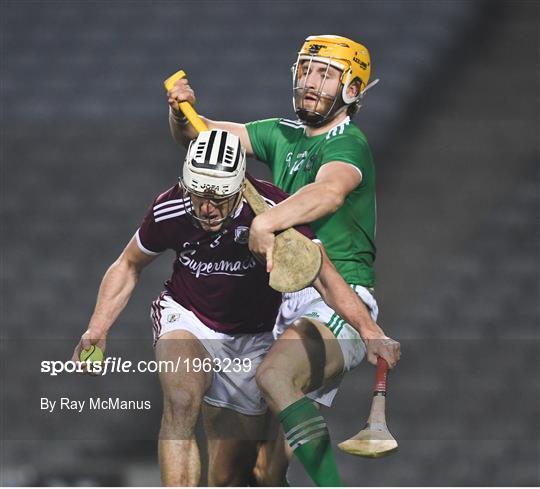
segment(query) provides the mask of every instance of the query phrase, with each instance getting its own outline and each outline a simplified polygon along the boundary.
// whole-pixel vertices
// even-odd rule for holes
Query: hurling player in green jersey
[[[366,314],[361,326],[354,328],[326,306],[312,287],[293,294],[285,294],[274,332],[277,340],[257,371],[257,381],[272,412],[278,417],[289,447],[287,457],[293,451],[315,483],[321,486],[340,486],[341,482],[325,422],[312,401],[330,406],[343,374],[358,365],[365,355],[370,363],[376,364],[378,355],[385,358],[392,369],[400,358],[400,344],[386,336],[376,322],[378,307],[373,296],[376,216],[374,164],[366,138],[350,118],[359,110],[363,95],[369,87],[371,64],[369,53],[363,45],[341,36],[309,36],[304,43],[293,66],[293,101],[298,120],[270,119],[243,124],[205,120],[209,128],[228,130],[239,137],[248,154],[266,163],[271,169],[274,183],[292,195],[256,218],[251,225],[249,242],[252,252],[266,261],[268,272],[272,269],[272,255],[275,234],[294,225],[310,223],[325,247],[333,264],[366,305]],[[195,95],[187,80],[181,78],[168,93],[170,128],[176,141],[186,146],[196,136],[196,132],[179,111],[178,103],[184,101],[195,103]],[[269,445],[261,453],[261,463],[255,472],[259,483],[277,485],[284,484],[288,458],[277,455],[279,451]]]

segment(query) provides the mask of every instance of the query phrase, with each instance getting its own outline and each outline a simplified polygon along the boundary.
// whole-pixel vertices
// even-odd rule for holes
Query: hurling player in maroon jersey
[[[256,370],[274,341],[272,331],[281,301],[281,295],[269,287],[265,266],[254,259],[248,248],[249,228],[255,215],[242,197],[246,165],[245,152],[236,136],[225,131],[211,130],[200,134],[189,147],[180,182],[158,196],[148,210],[142,224],[119,257],[106,272],[100,287],[95,308],[87,329],[74,351],[73,359],[78,360],[81,350],[95,344],[104,349],[107,333],[129,300],[142,270],[163,252],[170,249],[175,252],[172,275],[151,308],[157,361],[172,361],[179,370],[159,373],[164,396],[164,407],[159,442],[159,459],[163,484],[170,486],[195,486],[200,482],[201,464],[194,431],[199,414],[203,413],[209,456],[208,485],[245,485],[249,482],[257,454],[257,442],[263,439],[267,407],[255,379]],[[335,270],[323,252],[323,265],[314,286],[328,304],[350,323],[379,335],[383,333],[370,318],[367,308]],[[270,206],[288,197],[274,185],[248,177]],[[302,225],[298,230],[314,240],[314,235],[308,227]]]

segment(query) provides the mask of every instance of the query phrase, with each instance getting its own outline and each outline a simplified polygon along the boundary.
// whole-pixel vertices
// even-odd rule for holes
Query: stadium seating
[[[279,115],[292,117],[289,68],[305,35],[337,32],[364,42],[373,51],[373,76],[382,80],[369,94],[357,121],[370,139],[378,170],[379,206],[377,289],[382,325],[403,341],[403,363],[390,379],[389,426],[401,442],[401,454],[375,463],[338,454],[338,462],[348,485],[538,485],[538,386],[525,374],[539,364],[539,269],[537,101],[538,76],[534,43],[539,17],[532,1],[511,9],[506,2],[135,2],[8,2],[2,2],[2,337],[3,485],[90,483],[102,485],[134,484],[134,473],[146,463],[155,478],[155,440],[159,426],[160,391],[157,376],[90,378],[48,377],[38,372],[40,359],[69,359],[76,340],[87,325],[102,274],[134,233],[154,195],[175,183],[184,153],[169,137],[162,80],[182,66],[197,90],[199,111],[211,117],[243,121]],[[170,273],[172,255],[165,256],[144,273],[140,286],[111,334],[109,353],[131,359],[152,359],[149,305]],[[119,411],[83,419],[75,416],[44,416],[37,405],[40,394],[61,395],[67,388],[76,399],[95,395],[153,399],[153,412],[133,417]],[[347,378],[333,409],[324,412],[336,441],[361,428],[368,410],[373,370],[363,366]],[[296,461],[290,471],[293,484],[311,485]],[[268,176],[267,169],[251,161],[254,174]],[[501,76],[501,63],[513,66]],[[81,459],[93,461],[81,468]]]

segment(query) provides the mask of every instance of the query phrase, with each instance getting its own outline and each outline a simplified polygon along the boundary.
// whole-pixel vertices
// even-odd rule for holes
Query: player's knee
[[[265,397],[269,393],[273,390],[274,384],[276,378],[279,374],[278,370],[271,365],[266,365],[263,363],[257,369],[255,378],[257,385]]]
[[[192,390],[186,389],[177,389],[172,392],[165,395],[164,402],[164,409],[163,411],[165,419],[170,419],[173,421],[198,415],[201,403],[201,396]]]
[[[274,397],[279,393],[288,390],[294,389],[294,382],[287,370],[281,366],[263,362],[256,371],[256,382],[263,395],[267,400]]]

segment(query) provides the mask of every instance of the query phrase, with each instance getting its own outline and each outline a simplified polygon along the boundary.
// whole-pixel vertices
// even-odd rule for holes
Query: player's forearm
[[[357,330],[360,335],[364,340],[386,338],[385,333],[372,319],[367,307],[353,290],[343,279],[329,260],[323,251],[323,262],[319,276],[314,285],[327,305],[331,307],[335,312]]]
[[[188,121],[180,114],[174,111],[170,107],[169,112],[169,126],[174,140],[179,144],[187,148],[190,142],[197,137],[198,133]],[[216,129],[220,128],[220,123],[201,117],[209,129]]]
[[[275,233],[280,231],[300,224],[309,223],[335,212],[343,203],[343,199],[340,195],[327,185],[318,183],[312,183],[302,188],[297,192],[278,204],[257,217],[254,221],[254,226],[259,229],[269,232]]]
[[[100,336],[105,337],[119,315],[127,304],[138,281],[140,273],[135,267],[131,266],[121,259],[113,263],[105,274],[101,283],[94,312],[91,317],[88,329]]]
[[[182,115],[176,112],[169,108],[169,124],[171,132],[172,137],[177,143],[187,148],[191,140],[195,139],[197,137],[197,133],[195,129],[184,119]]]
[[[182,145],[187,148],[191,140],[195,139],[198,135],[195,129],[181,115],[169,108],[169,124],[172,136],[177,143]],[[247,130],[244,124],[225,121],[216,121],[200,116],[205,123],[209,130],[217,129],[227,131],[235,135],[240,139],[242,146],[246,151],[247,156],[253,156],[253,151]]]

